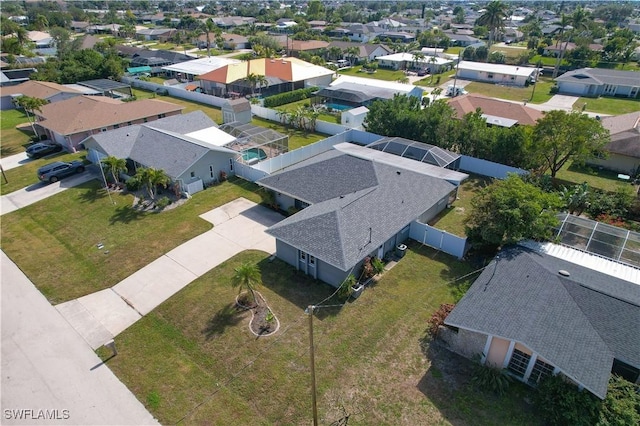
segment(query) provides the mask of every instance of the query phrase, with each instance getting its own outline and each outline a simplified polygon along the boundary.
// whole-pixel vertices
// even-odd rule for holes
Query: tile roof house
[[[296,164],[259,180],[258,184],[274,192],[276,201],[283,210],[293,209],[299,211],[266,231],[276,238],[277,256],[308,275],[337,287],[351,274],[357,277],[364,258],[368,256],[382,257],[408,238],[411,223],[417,220],[425,223],[446,207],[449,198],[456,190],[456,186],[429,173],[438,167],[410,160],[410,165],[400,165],[397,156],[343,142],[326,152]],[[341,145],[371,152],[369,159],[366,155],[352,155],[341,151]]]
[[[635,112],[617,116],[603,117],[601,121],[603,127],[609,130],[610,134],[610,142],[604,147],[608,155],[606,158],[589,160],[589,163],[607,169],[630,175],[635,176],[640,168],[640,112]]]
[[[195,111],[188,114],[168,117],[148,123],[128,126],[89,136],[82,144],[88,150],[88,158],[93,162],[97,163],[106,156],[112,156],[133,161],[135,167],[150,167],[163,170],[179,188],[180,192],[187,192],[191,194],[203,189],[205,185],[217,180],[222,172],[228,175],[232,172],[232,161],[239,153],[223,146],[237,139],[217,128],[216,123],[201,111]]]
[[[577,96],[587,96],[591,97],[606,96],[611,96],[637,98],[640,96],[640,73],[636,71],[627,71],[596,68],[581,68],[581,69],[570,71],[555,79],[558,86],[558,93]]]
[[[268,85],[256,89],[264,95],[269,95],[293,90],[306,87],[317,86],[321,87],[328,86],[331,82],[334,71],[291,57],[277,59],[262,58],[226,65],[199,76],[201,87],[204,93],[220,96],[226,96],[233,93],[244,95],[251,93],[251,88],[246,79],[249,74],[261,75],[266,77]]]
[[[49,138],[65,147],[71,152],[76,151],[81,141],[91,135],[109,130],[155,120],[168,116],[180,114],[184,107],[171,103],[154,99],[148,99],[130,102],[126,102],[101,96],[87,96],[83,95],[43,106],[37,114],[37,124],[36,129],[40,128],[39,134],[46,134]]]
[[[0,94],[1,110],[11,109],[15,108],[14,99],[22,95],[47,100],[50,104],[82,95],[80,91],[55,83],[42,81],[30,80],[17,85],[0,88]]]
[[[486,120],[488,125],[494,125],[502,127],[511,127],[514,125],[535,125],[538,119],[544,117],[541,111],[519,104],[473,94],[468,94],[449,99],[447,104],[455,110],[457,118],[462,118],[465,114],[476,112],[477,108],[481,110],[483,116]]]
[[[245,49],[250,48],[250,43],[247,37],[242,35],[226,33],[222,33],[221,36],[224,41],[221,47],[225,49],[235,50],[236,49]],[[200,34],[196,40],[196,46],[200,49],[207,49],[207,34]],[[212,33],[209,33],[209,42],[212,47],[216,46],[216,34]]]
[[[439,335],[455,351],[469,357],[481,353],[483,363],[506,369],[510,375],[533,386],[546,376],[559,373],[604,400],[611,371],[637,383],[640,368],[640,283],[636,269],[608,260],[610,270],[633,269],[635,281],[628,281],[609,274],[607,268],[596,270],[588,260],[582,266],[576,262],[577,258],[595,256],[572,249],[566,257],[558,257],[532,243],[529,248],[518,246],[505,249],[487,266],[445,321],[446,326]]]

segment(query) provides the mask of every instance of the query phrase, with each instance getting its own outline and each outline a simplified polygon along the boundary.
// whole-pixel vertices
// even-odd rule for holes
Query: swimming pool
[[[267,158],[267,156],[264,150],[260,148],[251,148],[246,150],[242,152],[242,157],[245,162],[255,162],[263,160]]]
[[[326,103],[325,106],[334,110],[342,111],[347,110],[355,108],[353,107],[340,104],[332,103]]]

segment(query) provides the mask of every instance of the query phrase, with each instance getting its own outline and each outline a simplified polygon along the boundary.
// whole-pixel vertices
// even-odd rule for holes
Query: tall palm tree
[[[419,64],[424,61],[424,60],[426,57],[426,55],[420,51],[415,51],[412,55],[413,64],[414,68],[419,68]]]
[[[343,53],[341,48],[336,46],[333,46],[328,49],[328,57],[333,60],[339,60]]]
[[[507,16],[507,12],[508,6],[504,3],[498,0],[490,2],[486,7],[485,11],[476,21],[476,25],[485,26],[489,29],[489,35],[488,48],[490,48],[495,38],[496,30],[504,28],[504,22]]]
[[[562,43],[564,42],[567,29],[570,26],[571,18],[563,13],[562,12],[560,20],[555,23],[560,27],[559,30],[558,37],[556,41],[556,49],[559,45],[562,51]],[[560,64],[560,53],[557,53],[556,59],[556,63],[554,69],[552,77],[555,79],[558,73]]]
[[[561,50],[559,57],[556,64],[556,69],[554,69],[554,79],[557,74],[559,69],[559,66],[564,58],[568,45],[568,44],[572,37],[579,33],[579,31],[588,29],[589,17],[589,13],[582,8],[583,7],[578,7],[571,16],[570,20],[572,28],[565,42],[564,46]]]
[[[239,294],[243,289],[247,289],[251,294],[255,303],[257,304],[257,298],[255,294],[255,287],[259,284],[260,276],[260,270],[256,264],[246,262],[234,269],[235,272],[231,280],[232,287],[239,289]]]
[[[356,46],[352,46],[348,48],[344,51],[349,59],[350,65],[353,66],[355,65],[355,62],[358,57],[360,53],[360,49]]]
[[[211,55],[211,44],[210,35],[211,33],[215,33],[217,37],[217,35],[220,30],[210,17],[205,22],[205,26],[204,28],[206,32],[207,52],[209,58]]]
[[[32,115],[35,116],[34,110],[35,111],[41,112],[41,107],[49,103],[47,100],[39,98],[22,95],[18,97],[15,101],[16,105],[24,110],[31,125],[34,135],[38,135],[37,134],[34,123],[35,123],[35,117],[32,121]]]
[[[119,183],[119,176],[120,172],[124,172],[127,170],[126,159],[118,158],[114,156],[109,156],[100,160],[106,167],[109,172],[113,178],[115,183]]]

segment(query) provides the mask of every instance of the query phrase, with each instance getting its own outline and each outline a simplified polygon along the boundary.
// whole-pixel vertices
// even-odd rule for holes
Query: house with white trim
[[[626,71],[609,69],[593,68],[583,68],[576,70],[570,71],[555,79],[558,86],[558,93],[567,95],[593,97],[604,96],[635,98],[640,98],[640,73],[636,71]]]
[[[487,63],[468,61],[461,61],[457,66],[457,78],[474,81],[512,86],[524,87],[537,76],[538,68]]]

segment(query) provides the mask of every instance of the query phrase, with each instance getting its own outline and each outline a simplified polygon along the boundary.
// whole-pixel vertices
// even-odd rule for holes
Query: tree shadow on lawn
[[[115,213],[111,216],[110,220],[110,224],[113,225],[117,223],[123,223],[127,224],[131,222],[143,219],[147,213],[145,212],[139,211],[130,206],[122,206],[115,209]]]
[[[297,270],[280,259],[267,257],[258,263],[261,273],[262,284],[282,297],[297,306],[304,311],[308,306],[317,304],[333,294],[336,290],[334,287],[315,279]],[[340,308],[327,308],[314,311],[315,317],[321,320],[329,316],[338,315]],[[324,305],[336,305],[345,303],[334,296],[322,304]]]
[[[206,340],[210,340],[215,337],[224,333],[227,328],[235,326],[243,320],[245,316],[243,315],[245,311],[240,311],[235,303],[228,304],[221,309],[212,317],[208,320],[206,325],[202,332],[205,336]]]

